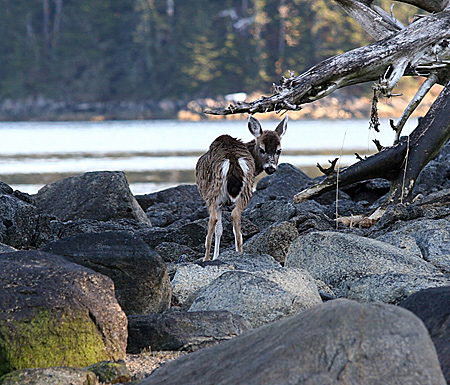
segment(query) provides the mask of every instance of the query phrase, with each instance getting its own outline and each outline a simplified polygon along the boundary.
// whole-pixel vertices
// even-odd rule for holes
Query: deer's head
[[[278,164],[278,160],[281,153],[281,138],[284,134],[286,132],[288,119],[287,116],[280,122],[274,131],[269,130],[263,131],[260,122],[255,118],[249,115],[248,122],[248,127],[250,131],[256,139],[254,154],[255,162],[258,169],[258,163],[266,173],[270,175],[275,172]]]

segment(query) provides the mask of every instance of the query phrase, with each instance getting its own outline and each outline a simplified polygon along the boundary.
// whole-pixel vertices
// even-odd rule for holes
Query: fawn
[[[231,215],[235,240],[236,251],[242,252],[241,214],[251,200],[254,178],[264,170],[269,175],[275,173],[281,151],[281,138],[287,130],[287,116],[280,122],[274,131],[263,131],[260,122],[255,118],[249,115],[248,122],[248,127],[255,139],[247,143],[243,142],[228,135],[223,135],[214,140],[210,146],[208,151],[199,158],[196,167],[196,182],[200,193],[206,203],[209,214],[208,229],[205,244],[206,249],[204,261],[209,260],[213,233],[215,232],[215,242],[213,259],[216,259],[219,253],[220,240],[223,232],[222,221],[222,207],[235,205]]]

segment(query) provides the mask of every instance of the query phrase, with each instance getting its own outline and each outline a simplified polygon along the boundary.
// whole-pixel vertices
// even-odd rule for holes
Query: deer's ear
[[[259,138],[262,134],[263,133],[262,128],[260,123],[257,119],[250,115],[249,114],[248,121],[248,126],[249,130],[255,138]]]
[[[281,138],[285,133],[287,129],[288,117],[287,115],[278,125],[275,130]]]

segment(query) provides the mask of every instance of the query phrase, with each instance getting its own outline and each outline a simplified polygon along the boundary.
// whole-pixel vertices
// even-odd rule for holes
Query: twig
[[[317,162],[317,166],[322,173],[327,176],[328,176],[334,173],[335,166],[339,158],[336,158],[332,161],[329,160],[330,166],[329,168],[324,168],[318,163]]]
[[[403,176],[402,185],[402,189],[401,194],[400,201],[401,205],[403,202],[405,186],[406,175],[407,171],[409,154],[410,142],[410,138],[408,135],[406,152],[405,159],[405,163]]]
[[[379,91],[374,86],[374,90],[372,102],[370,116],[369,129],[374,129],[376,132],[380,132],[379,129],[380,124],[378,114],[377,104],[379,100],[378,97]]]
[[[378,152],[382,151],[385,147],[381,145],[380,141],[376,139],[374,139],[373,142],[376,145]]]
[[[336,210],[335,214],[336,220],[336,229],[338,229],[338,222],[337,220],[339,216],[338,214],[339,188],[339,178],[340,166],[340,162],[342,155],[344,143],[345,142],[346,132],[344,132],[344,135],[340,153],[339,157],[339,161],[337,170],[336,181]]]

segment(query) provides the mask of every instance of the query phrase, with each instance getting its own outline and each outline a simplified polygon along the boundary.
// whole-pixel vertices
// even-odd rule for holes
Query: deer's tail
[[[248,170],[249,172],[248,159],[243,158],[229,160],[230,162],[226,178],[227,191],[232,199],[236,199],[242,190],[243,187],[246,182],[247,176]]]

